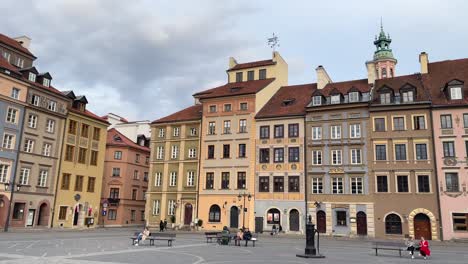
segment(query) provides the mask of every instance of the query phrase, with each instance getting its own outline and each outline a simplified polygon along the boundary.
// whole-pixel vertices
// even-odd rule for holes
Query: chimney
[[[19,36],[21,37],[17,37],[13,39],[15,40],[23,46],[24,48],[29,49],[30,44],[31,42],[31,38],[30,38],[26,36]]]
[[[377,79],[376,72],[376,70],[375,65],[373,61],[370,61],[366,62],[366,65],[368,77],[368,84],[374,84],[376,79]]]
[[[229,60],[229,69],[233,68],[234,67],[238,64],[236,60],[234,59],[236,58],[230,57]]]
[[[421,70],[420,69],[421,74],[427,74],[428,72],[428,54],[425,52],[421,52],[419,56],[419,59]]]
[[[332,81],[325,69],[322,65],[320,65],[316,68],[317,80],[317,88],[319,89],[323,89],[328,83],[332,83]]]

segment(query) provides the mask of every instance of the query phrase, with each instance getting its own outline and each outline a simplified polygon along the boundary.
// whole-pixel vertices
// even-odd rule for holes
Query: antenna
[[[280,47],[278,36],[273,33],[271,38],[268,38],[267,41],[268,46],[273,49],[274,52],[276,47]]]

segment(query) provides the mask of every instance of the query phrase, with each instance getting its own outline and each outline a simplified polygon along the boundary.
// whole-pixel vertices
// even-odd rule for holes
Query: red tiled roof
[[[257,113],[256,118],[263,118],[283,116],[292,116],[305,115],[306,111],[305,108],[310,101],[310,99],[313,93],[317,88],[317,83],[311,84],[304,84],[300,85],[284,86],[279,89],[276,93],[265,105],[261,110]],[[290,101],[290,104],[286,105],[285,102]]]
[[[274,65],[277,63],[270,59],[269,60],[255,61],[256,62],[241,63],[236,65],[228,70],[229,71],[245,69],[250,68],[266,66]]]
[[[351,89],[355,90],[356,89],[360,92],[362,93],[369,92],[371,88],[369,84],[367,79],[358,79],[360,80],[355,80],[339,82],[333,82],[326,85],[323,89],[319,90],[323,96],[330,96],[331,94],[340,93],[344,95],[349,93]]]
[[[400,92],[400,89],[408,85],[413,86],[416,90],[416,96],[414,99],[415,102],[428,101],[430,100],[429,94],[424,88],[422,83],[420,74],[414,74],[410,75],[398,76],[397,77],[381,79],[376,80],[373,96],[372,103],[379,103],[379,90],[385,86],[392,89],[395,94]]]
[[[111,129],[107,131],[107,139],[106,144],[108,145],[125,147],[129,147],[141,150],[146,152],[150,152],[150,151],[149,147],[141,146],[137,144],[114,128]],[[120,141],[116,140],[116,138],[120,138]]]
[[[69,111],[79,114],[84,115],[88,117],[107,124],[110,125],[110,123],[105,119],[95,114],[88,110],[85,110],[85,112],[83,112],[73,108],[69,108]]]
[[[19,72],[19,68],[16,67],[12,65],[6,60],[2,57],[4,56],[0,56],[0,67],[8,70],[12,72],[14,72],[18,74],[22,74]]]
[[[152,124],[159,123],[164,123],[177,122],[186,121],[197,120],[201,119],[202,115],[202,105],[200,104],[196,104],[198,105],[191,106],[165,117],[156,120],[152,122]]]
[[[238,82],[228,83],[224,85],[197,93],[192,96],[202,99],[231,96],[243,95],[250,94],[254,94],[258,92],[264,88],[275,80],[274,78],[269,78],[271,79],[255,80],[243,82]]]
[[[1,42],[13,48],[18,50],[35,58],[36,58],[31,52],[20,44],[20,43],[13,39],[5,35],[1,34],[0,35],[0,42]]]
[[[468,105],[468,58],[464,58],[466,59],[450,60],[428,63],[428,74],[422,74],[424,87],[430,92],[433,105]],[[444,87],[453,80],[457,80],[463,82],[463,100],[449,100],[448,94],[444,93]]]

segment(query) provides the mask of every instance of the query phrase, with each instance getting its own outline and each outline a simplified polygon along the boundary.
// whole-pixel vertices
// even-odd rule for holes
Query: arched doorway
[[[80,205],[76,205],[74,211],[73,225],[75,226],[78,225],[79,219],[80,218],[80,214],[82,206]]]
[[[317,226],[316,228],[319,233],[326,233],[326,214],[325,212],[320,210],[320,211],[317,212],[316,217],[316,222]]]
[[[414,217],[414,233],[415,239],[420,239],[420,237],[424,237],[427,241],[432,239],[431,224],[430,219],[426,214],[420,213]]]
[[[192,217],[193,207],[190,203],[186,203],[188,204],[185,204],[184,217],[184,225],[190,225],[192,221]]]
[[[367,217],[365,213],[361,211],[356,214],[357,233],[358,235],[365,236],[367,235]]]
[[[37,223],[38,226],[46,226],[48,225],[49,215],[49,211],[48,206],[46,203],[42,203],[39,209],[39,211]]]
[[[239,224],[239,210],[237,206],[232,206],[230,210],[230,228],[238,228]]]
[[[300,219],[298,210],[294,209],[290,211],[289,216],[289,230],[292,231],[299,231],[299,225],[300,227],[299,219]]]

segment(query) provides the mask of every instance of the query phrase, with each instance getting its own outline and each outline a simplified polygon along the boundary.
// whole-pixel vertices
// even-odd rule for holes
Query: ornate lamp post
[[[239,193],[238,198],[238,199],[240,202],[243,198],[243,223],[242,228],[244,231],[245,227],[245,214],[247,211],[246,204],[245,206],[246,201],[246,197],[250,202],[252,197],[250,193],[245,193],[245,192],[243,193]]]
[[[12,208],[12,203],[15,190],[17,191],[15,192],[19,192],[22,185],[20,183],[16,184],[13,182],[7,181],[9,182],[4,183],[4,187],[6,192],[10,191],[10,198],[7,216],[5,225],[4,230],[4,232],[8,232],[9,225]]]

